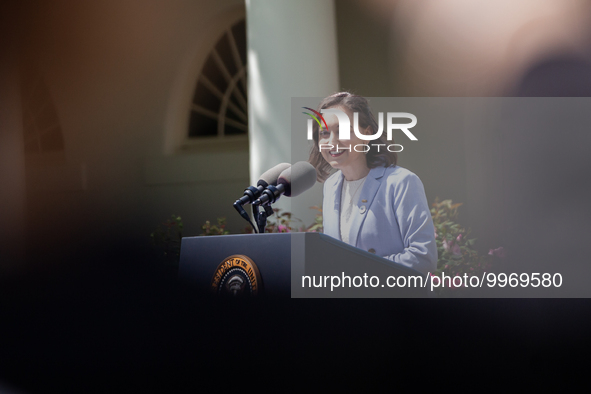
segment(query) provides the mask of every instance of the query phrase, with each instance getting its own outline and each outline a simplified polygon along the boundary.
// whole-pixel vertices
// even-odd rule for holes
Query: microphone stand
[[[278,185],[269,185],[266,190],[263,191],[261,197],[252,203],[254,211],[253,215],[254,215],[259,229],[259,233],[264,233],[268,217],[274,214],[271,204],[277,201],[286,190],[286,186],[280,182]],[[260,205],[262,205],[264,209],[264,212],[258,210]]]
[[[249,215],[246,212],[242,206],[241,200],[237,200],[233,205],[233,206],[244,219],[248,221],[248,222],[252,227],[255,232],[258,230],[256,228],[250,219]],[[256,216],[257,216],[256,212],[256,208],[252,207],[255,209],[254,215],[256,221]]]
[[[267,218],[275,213],[274,212],[270,204],[263,204],[264,211],[259,211],[259,206],[262,204],[257,201],[253,202],[253,214],[255,218],[258,228],[258,233],[264,233],[267,222]]]

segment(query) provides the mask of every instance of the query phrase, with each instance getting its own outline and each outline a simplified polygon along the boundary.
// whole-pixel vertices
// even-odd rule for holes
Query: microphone
[[[316,183],[317,177],[316,169],[309,162],[301,161],[286,169],[280,174],[277,181],[277,185],[269,185],[262,193],[262,194],[253,204],[259,205],[266,204],[271,204],[277,201],[282,194],[289,197],[294,197],[304,192],[312,187]]]
[[[237,204],[242,205],[254,202],[269,185],[277,185],[277,181],[280,174],[292,165],[288,163],[280,163],[263,173],[257,183],[257,186],[251,186],[245,189],[243,197],[242,197],[234,203],[234,207]]]
[[[291,166],[289,163],[281,163],[263,173],[257,183],[257,186],[251,186],[244,190],[244,194],[240,199],[236,200],[233,205],[240,215],[254,227],[251,222],[249,216],[244,209],[242,205],[254,202],[262,193],[267,187],[277,184],[277,181],[280,174]]]

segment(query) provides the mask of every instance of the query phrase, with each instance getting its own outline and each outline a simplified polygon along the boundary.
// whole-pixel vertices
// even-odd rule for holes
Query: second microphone
[[[304,161],[300,161],[283,171],[279,176],[277,182],[277,186],[269,185],[262,193],[261,197],[252,204],[259,205],[272,204],[278,200],[282,194],[289,197],[294,197],[309,189],[315,184],[317,177],[316,169],[309,163]]]

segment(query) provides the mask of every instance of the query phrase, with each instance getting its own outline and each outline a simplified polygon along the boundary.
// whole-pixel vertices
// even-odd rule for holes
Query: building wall
[[[21,49],[23,56],[35,62],[48,87],[60,121],[65,146],[62,158],[27,157],[27,252],[36,258],[64,257],[80,251],[99,254],[112,251],[124,254],[147,250],[150,232],[173,213],[183,217],[186,235],[198,235],[205,220],[223,216],[229,217],[229,228],[237,233],[244,227],[231,206],[231,199],[248,184],[248,153],[243,151],[224,153],[223,149],[205,154],[179,151],[188,122],[192,94],[201,66],[226,24],[244,14],[244,2],[236,0],[125,1],[83,2],[65,0],[52,2],[31,2],[22,8]]]
[[[0,241],[0,275],[14,270],[22,261],[24,257],[25,222],[25,179],[23,131],[20,95],[18,61],[15,43],[16,39],[14,32],[8,32],[0,27],[0,46],[3,50],[0,56]],[[0,17],[0,25],[7,26],[6,13]]]

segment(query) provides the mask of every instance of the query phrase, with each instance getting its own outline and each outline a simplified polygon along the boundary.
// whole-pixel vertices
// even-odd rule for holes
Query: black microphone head
[[[259,181],[257,182],[257,186],[262,186],[265,188],[271,185],[277,185],[277,181],[280,174],[292,165],[288,163],[281,163],[263,173],[260,177]]]
[[[313,165],[305,161],[301,161],[296,163],[289,168],[283,171],[279,176],[277,183],[284,185],[285,189],[284,195],[290,197],[296,196],[311,188],[316,183],[317,177],[317,172]]]

